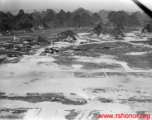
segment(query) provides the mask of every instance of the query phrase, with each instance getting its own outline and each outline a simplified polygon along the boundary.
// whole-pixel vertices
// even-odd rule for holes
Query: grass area
[[[120,76],[121,77],[126,77],[126,74],[121,72],[106,72],[107,76],[110,77],[116,77]]]
[[[80,45],[76,47],[75,46],[71,46],[65,49],[69,50],[73,50],[73,54],[79,56],[96,57],[98,57],[97,58],[101,56],[101,54],[110,55],[115,56],[117,60],[122,61],[123,61],[127,62],[130,67],[133,68],[147,69],[151,69],[152,67],[152,53],[148,53],[141,55],[126,55],[126,53],[135,52],[148,52],[152,51],[152,48],[142,46],[138,46],[132,45],[128,43],[122,42],[104,42],[106,43],[102,43],[96,44],[97,43],[90,44],[86,44]],[[68,58],[67,56],[64,58],[63,59],[60,55],[61,58],[59,59],[62,59],[55,62],[61,65],[63,64],[65,65],[80,64],[84,65],[84,68],[91,67],[96,67],[100,68],[100,64],[84,63],[74,61],[74,59],[72,58]],[[103,65],[102,63],[102,68],[104,68]],[[108,68],[110,68],[109,66]]]
[[[119,66],[115,65],[110,65],[101,63],[101,64],[81,62],[77,61],[76,60],[72,55],[82,56],[93,57],[97,57],[97,58],[101,56],[101,54],[110,55],[111,55],[117,58],[117,60],[123,61],[127,62],[130,67],[133,68],[139,68],[148,69],[152,68],[152,55],[151,53],[138,56],[129,55],[125,55],[126,53],[135,52],[147,52],[152,51],[152,48],[140,46],[135,46],[128,43],[122,42],[106,42],[104,43],[100,43],[84,44],[77,46],[72,46],[65,48],[64,47],[65,51],[71,50],[72,52],[72,54],[69,52],[65,53],[64,51],[60,53],[59,52],[59,56],[55,56],[56,61],[55,62],[60,65],[65,65],[71,67],[71,65],[75,64],[79,64],[83,65],[83,68],[81,69],[88,69],[86,70],[95,69],[100,69],[107,68],[111,69],[116,68],[120,68]],[[64,28],[51,28],[43,31],[39,31],[28,34],[31,38],[35,39],[36,36],[41,36],[45,38],[50,41],[51,41],[52,36],[57,34],[66,30],[71,30],[75,33],[89,32],[92,31],[93,27],[87,28],[78,29],[76,28],[66,28],[62,27]],[[14,52],[16,52],[13,54],[18,54],[21,52],[25,52],[21,54],[30,54],[30,51],[35,49],[32,48],[24,46],[18,51],[13,51]],[[13,39],[9,36],[7,37],[0,37],[0,39],[1,45],[2,45],[8,41],[10,42]],[[0,55],[7,54],[12,54],[12,53],[12,50],[5,50],[1,49],[0,51]],[[133,41],[131,42],[138,43],[142,43],[152,45],[152,41],[150,40],[148,41]],[[129,27],[125,29],[127,33],[128,32],[134,31],[140,29],[135,27],[133,28]],[[25,34],[18,36],[22,38],[27,38],[27,35]],[[13,62],[17,62],[17,59],[13,61]],[[14,42],[13,44],[16,46],[16,45]]]
[[[126,33],[136,31],[142,30],[144,27],[145,26],[142,26],[138,27],[125,27],[124,32]]]
[[[86,44],[75,47],[76,46],[71,46],[68,48],[66,49],[70,49],[73,50],[75,55],[85,56],[96,57],[100,57],[101,54],[112,55],[114,56],[123,55],[127,53],[134,52],[145,52],[152,51],[152,48],[140,46],[135,46],[128,43],[122,42],[106,42],[104,43],[100,43]]]
[[[122,69],[122,67],[118,64],[108,64],[103,62],[101,63],[87,62],[85,62],[77,61],[77,59],[72,57],[73,56],[69,57],[71,56],[62,56],[58,55],[60,56],[55,56],[53,57],[57,60],[53,62],[57,63],[58,65],[62,65],[70,67],[75,64],[82,65],[83,66],[82,69],[87,70],[91,70],[106,69]]]
[[[118,56],[118,60],[124,61],[128,63],[129,67],[134,68],[150,69],[152,69],[152,53],[145,53],[147,54],[139,55],[120,55]]]
[[[152,77],[152,73],[149,73],[145,72],[147,73],[143,72],[135,72],[131,73],[127,73],[127,75],[130,75],[136,77],[142,77],[147,78],[148,77]]]

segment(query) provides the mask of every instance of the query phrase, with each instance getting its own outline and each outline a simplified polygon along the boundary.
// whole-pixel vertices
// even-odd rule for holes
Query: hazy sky
[[[25,11],[29,10],[33,10],[35,9],[37,10],[51,8],[49,9],[54,9],[58,10],[63,9],[66,11],[72,11],[77,8],[80,7],[84,7],[82,8],[88,9],[94,12],[102,9],[111,10],[119,10],[134,11],[141,10],[131,1],[133,0],[0,0],[0,9],[3,10],[13,10],[24,9]],[[152,0],[138,0],[140,1],[147,6],[147,7],[152,8]]]

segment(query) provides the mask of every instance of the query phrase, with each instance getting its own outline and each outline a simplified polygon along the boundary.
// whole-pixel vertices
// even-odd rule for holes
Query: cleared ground
[[[43,46],[36,48],[34,53],[30,55],[23,55],[20,59],[16,57],[7,58],[8,62],[0,64],[0,119],[9,119],[38,120],[48,120],[52,119],[57,120],[98,120],[98,114],[103,113],[138,113],[140,112],[148,114],[152,114],[152,87],[151,83],[152,75],[152,49],[151,44],[146,44],[138,41],[150,41],[147,37],[136,36],[132,30],[130,33],[126,33],[124,40],[115,40],[107,41],[96,38],[96,40],[90,39],[91,42],[83,43],[83,44],[59,42],[52,45]],[[60,29],[43,31],[45,33],[37,33],[31,34],[32,37],[40,34],[48,40],[51,41],[53,35],[65,30],[65,28]],[[44,54],[44,49],[55,46],[60,47],[62,52],[55,54]],[[72,29],[79,35],[80,39],[88,39],[87,33],[91,31],[90,28],[82,30]],[[7,37],[7,41],[13,38]],[[4,37],[0,39],[3,43]],[[18,59],[14,64],[12,61]],[[137,41],[138,43],[131,41]]]

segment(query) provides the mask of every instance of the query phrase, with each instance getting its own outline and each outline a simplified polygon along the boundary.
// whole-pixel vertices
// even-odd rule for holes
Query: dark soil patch
[[[106,72],[107,76],[110,77],[126,77],[126,74],[121,72]]]
[[[149,45],[152,45],[152,40],[147,40],[149,41],[131,41],[129,42],[136,43],[141,43]]]
[[[114,64],[100,63],[86,62],[76,61],[76,58],[65,56],[55,56],[53,57],[57,60],[55,61],[54,62],[59,65],[64,65],[70,67],[75,64],[78,64],[83,66],[82,69],[87,70],[91,70],[106,69],[123,69],[121,68],[123,67],[118,64]]]
[[[152,98],[149,96],[140,96],[140,98],[135,97],[131,97],[128,99],[118,99],[122,102],[119,103],[127,103],[131,104],[138,103],[152,103]]]
[[[22,118],[26,115],[24,114],[27,113],[28,109],[26,108],[20,108],[12,109],[7,108],[3,109],[0,109],[0,119],[24,119]]]
[[[63,94],[59,93],[60,94],[54,93],[45,93],[41,94],[37,93],[28,93],[27,96],[0,96],[0,99],[16,100],[24,101],[34,103],[43,102],[47,102],[45,101],[50,102],[59,102],[63,104],[72,105],[83,105],[87,103],[87,101],[83,99],[78,98],[76,99],[71,99],[64,96]]]
[[[76,117],[80,112],[76,111],[74,109],[69,111],[70,113],[64,117],[68,120],[74,120]]]
[[[134,102],[145,103],[150,102],[151,103],[152,102],[152,98],[144,98],[146,99],[140,98],[136,98],[132,97],[127,100],[130,102]]]
[[[77,48],[72,49],[75,51],[86,51],[84,52],[83,53],[85,57],[86,53],[90,53],[90,55],[97,53],[101,53],[97,55],[101,55],[100,54],[117,55],[115,56],[131,52],[138,52],[151,51],[152,49],[152,48],[137,46],[132,45],[128,43],[122,42],[104,42],[106,43],[94,44],[96,43],[90,44],[88,44],[77,46]],[[79,54],[79,53],[80,52],[76,53]]]
[[[113,100],[106,98],[99,98],[98,100],[103,103],[113,103]]]
[[[126,74],[129,75],[136,77],[145,77],[143,78],[150,77],[151,78],[152,77],[152,73],[146,72],[131,72]]]
[[[106,89],[95,89],[91,92],[99,92],[97,91],[105,93],[106,91]]]
[[[101,78],[106,77],[104,73],[102,72],[91,73],[81,72],[74,72],[74,76],[77,78]]]
[[[129,67],[134,68],[140,69],[138,68],[143,69],[151,69],[152,67],[152,53],[147,53],[143,55],[134,55],[136,56],[130,55],[119,55],[118,60],[127,62]]]
[[[0,92],[0,96],[5,95],[5,92]]]

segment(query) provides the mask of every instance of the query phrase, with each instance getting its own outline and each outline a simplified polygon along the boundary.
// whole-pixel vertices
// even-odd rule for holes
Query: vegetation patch
[[[102,78],[106,77],[104,73],[104,72],[88,73],[89,72],[74,72],[74,76],[77,78]]]
[[[73,110],[68,111],[71,112],[67,115],[64,117],[68,120],[74,120],[80,112],[75,110],[74,108]]]
[[[0,92],[0,96],[5,95],[5,92]]]
[[[98,100],[103,103],[113,103],[113,100],[112,99],[104,98],[99,98]]]
[[[150,77],[151,78],[152,77],[152,73],[150,72],[130,72],[126,74],[129,75],[136,77],[145,77],[143,78]]]
[[[129,67],[133,68],[134,69],[151,69],[152,67],[152,53],[145,53],[147,54],[139,55],[119,55],[118,60],[127,62]]]
[[[28,109],[26,108],[18,108],[14,109],[4,108],[5,109],[0,109],[0,119],[16,119],[14,120],[19,119],[23,119],[25,115],[26,112],[27,114]]]
[[[43,94],[35,93],[27,93],[27,95],[25,96],[0,96],[0,99],[16,100],[24,101],[32,103],[44,102],[48,101],[46,102],[59,102],[63,104],[70,105],[83,105],[87,103],[87,101],[81,98],[69,98],[65,97],[62,93],[41,93]]]
[[[107,76],[110,77],[126,77],[126,73],[120,72],[106,72]]]
[[[149,41],[131,41],[129,42],[136,43],[140,43],[150,45],[152,45],[152,40],[147,40]]]

